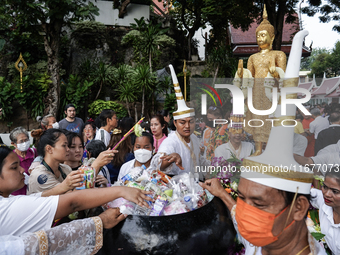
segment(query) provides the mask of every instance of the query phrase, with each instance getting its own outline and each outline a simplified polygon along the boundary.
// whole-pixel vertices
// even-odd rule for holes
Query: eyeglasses
[[[218,107],[211,106],[207,109],[215,111],[217,108]]]

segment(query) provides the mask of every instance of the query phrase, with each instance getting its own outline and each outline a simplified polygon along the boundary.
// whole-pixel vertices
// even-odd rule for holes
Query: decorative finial
[[[263,19],[268,19],[267,11],[266,8],[266,4],[264,4],[263,17]]]

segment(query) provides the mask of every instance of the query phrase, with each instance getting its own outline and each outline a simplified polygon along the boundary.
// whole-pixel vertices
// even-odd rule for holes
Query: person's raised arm
[[[61,183],[48,190],[43,191],[41,195],[42,197],[46,197],[55,195],[59,195],[64,194],[67,192],[71,191],[75,188],[81,186],[81,184],[80,182],[84,180],[84,176],[79,170],[77,171],[73,171],[69,174],[67,176],[65,180]]]
[[[175,163],[181,170],[185,170],[184,169],[182,166],[182,160],[179,154],[177,153],[171,153],[171,154],[160,157],[160,158],[162,161],[160,168],[161,171],[164,171],[168,166],[169,168],[170,164]]]
[[[59,196],[59,200],[57,210],[55,215],[55,219],[60,219],[58,218],[64,217],[74,212],[97,207],[116,199],[122,197],[139,205],[149,207],[145,200],[152,201],[151,197],[145,195],[150,193],[148,192],[134,188],[119,186],[115,187],[96,189],[91,189],[81,190],[76,192],[72,192]]]
[[[207,180],[203,183],[201,182],[199,183],[202,188],[206,189],[213,195],[220,198],[225,204],[230,212],[232,208],[236,203],[235,200],[224,190],[220,182],[217,178],[212,179]]]
[[[96,177],[102,167],[110,163],[113,159],[115,153],[119,153],[118,152],[117,150],[111,150],[110,148],[100,153],[93,163],[90,165],[95,169],[96,173]]]

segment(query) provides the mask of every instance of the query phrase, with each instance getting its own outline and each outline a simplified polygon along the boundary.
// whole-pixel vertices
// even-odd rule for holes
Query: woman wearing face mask
[[[22,127],[17,127],[10,133],[10,137],[11,143],[15,148],[14,152],[17,154],[20,160],[20,166],[24,168],[25,169],[25,173],[29,176],[30,175],[28,171],[29,168],[34,159],[37,155],[37,152],[35,148],[33,149],[30,148],[30,144],[29,135],[27,131]],[[15,191],[12,195],[26,195],[27,191],[27,186],[25,185],[24,187],[19,190]]]
[[[320,222],[321,232],[325,234],[324,238],[328,246],[331,250],[333,254],[340,254],[340,173],[338,168],[335,167],[328,170],[325,175],[325,179],[321,190],[313,188],[311,190],[311,202],[312,206],[319,209],[319,216]]]
[[[222,111],[221,109],[217,107],[212,106],[208,108],[206,125],[209,126],[204,130],[203,137],[203,144],[206,148],[205,153],[206,158],[211,161],[211,159],[215,156],[214,153],[215,149],[222,144],[227,143],[229,140],[227,133],[228,126],[227,124],[223,125],[218,124],[214,126],[214,120],[217,119],[221,119],[223,118]],[[201,153],[203,149],[204,148],[201,148]]]
[[[155,153],[159,152],[158,151],[158,149],[163,141],[167,138],[168,134],[167,123],[162,115],[156,115],[152,117],[150,122],[151,122],[150,128],[153,135],[154,140],[154,144],[153,145],[155,149]]]
[[[144,132],[143,131],[142,136],[138,137],[133,137],[132,142],[133,146],[133,150],[135,158],[134,160],[131,160],[124,164],[123,164],[121,168],[118,176],[118,180],[121,180],[122,177],[126,175],[129,171],[135,167],[141,167],[143,164],[147,169],[150,167],[152,159],[153,153],[152,154],[153,148],[153,137],[150,133]]]
[[[38,154],[43,156],[43,162],[32,171],[29,181],[29,189],[28,193],[31,194],[53,189],[53,188],[58,189],[58,194],[63,194],[81,185],[80,183],[83,179],[82,171],[72,171],[70,166],[63,164],[69,156],[69,150],[67,138],[62,130],[53,129],[49,129],[41,136],[38,148]],[[101,153],[99,157],[92,163],[92,167],[95,169],[97,174],[101,167],[109,163],[113,158],[115,151],[109,151],[109,150]]]

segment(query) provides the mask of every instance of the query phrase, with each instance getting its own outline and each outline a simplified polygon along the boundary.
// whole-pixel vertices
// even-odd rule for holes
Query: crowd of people
[[[75,105],[70,104],[65,107],[65,118],[58,122],[54,116],[48,114],[42,118],[39,129],[30,131],[35,145],[30,145],[30,134],[22,127],[14,128],[9,136],[14,150],[1,143],[0,148],[0,243],[0,251],[12,251],[5,254],[24,254],[23,250],[29,250],[34,254],[41,251],[38,244],[46,236],[57,236],[66,243],[61,247],[51,244],[49,250],[57,252],[72,252],[66,244],[77,240],[76,247],[86,254],[96,253],[102,244],[102,228],[112,228],[127,216],[120,213],[119,209],[110,209],[96,217],[89,217],[84,210],[100,206],[119,197],[123,197],[142,206],[147,206],[148,192],[134,188],[122,187],[110,187],[136,167],[145,166],[145,170],[158,168],[170,176],[191,171],[195,166],[210,166],[212,159],[221,157],[226,160],[235,157],[240,161],[254,153],[254,142],[250,134],[244,132],[232,133],[229,125],[215,125],[213,120],[225,117],[222,108],[210,107],[198,138],[194,133],[196,126],[195,116],[174,113],[172,121],[168,112],[164,110],[151,117],[149,121],[143,123],[144,129],[140,136],[132,134],[120,144],[117,150],[111,150],[135,124],[132,118],[126,117],[119,119],[114,111],[109,109],[103,110],[95,121],[91,119],[84,121],[76,116]],[[203,187],[222,200],[230,210],[235,228],[244,247],[255,254],[272,249],[281,249],[282,254],[287,254],[286,240],[292,240],[296,233],[308,233],[304,219],[310,204],[319,209],[321,228],[328,246],[334,254],[340,254],[339,230],[340,218],[340,177],[335,168],[323,168],[319,173],[325,176],[324,183],[320,190],[313,188],[308,194],[285,192],[256,183],[244,178],[240,179],[237,203],[222,187],[217,179],[206,179],[206,174],[201,172],[197,173]],[[340,104],[333,104],[310,108],[311,116],[304,115],[297,110],[293,152],[296,161],[302,165],[311,166],[315,164],[339,165],[340,113]],[[95,158],[91,165],[95,170],[96,189],[77,190],[84,178],[83,173],[79,170],[86,158]],[[301,254],[324,254],[313,238],[306,234],[309,238],[292,241],[300,250],[308,246]],[[66,237],[61,226],[67,226],[75,230],[76,239]],[[93,233],[92,240],[84,239],[81,231]],[[258,217],[273,219],[258,224]],[[75,211],[77,220],[71,221],[70,217]]]

